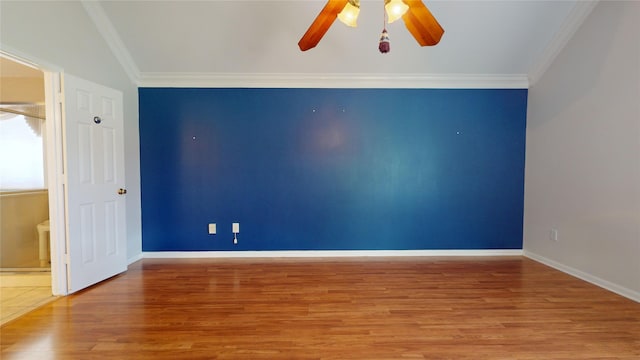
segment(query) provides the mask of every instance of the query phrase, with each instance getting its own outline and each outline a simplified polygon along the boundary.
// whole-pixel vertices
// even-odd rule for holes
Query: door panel
[[[74,292],[103,280],[126,270],[126,235],[125,196],[118,194],[118,190],[125,187],[124,180],[124,155],[122,94],[118,91],[69,75],[64,76],[65,106],[65,147],[67,154],[66,174],[67,180],[68,247],[68,264],[69,292]]]
[[[116,184],[116,169],[117,165],[115,156],[116,140],[116,135],[114,129],[103,129],[103,143],[104,151],[103,149],[104,161],[104,183]]]
[[[90,263],[94,261],[95,227],[95,208],[94,204],[82,204],[80,207],[80,221],[79,225],[80,227],[82,258],[82,263]]]

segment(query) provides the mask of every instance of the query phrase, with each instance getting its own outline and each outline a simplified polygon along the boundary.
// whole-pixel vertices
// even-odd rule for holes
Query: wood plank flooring
[[[640,304],[525,258],[517,257],[495,258],[360,258],[338,259],[145,259],[130,266],[128,272],[74,295],[61,298],[0,328],[1,359],[419,359],[640,359]]]

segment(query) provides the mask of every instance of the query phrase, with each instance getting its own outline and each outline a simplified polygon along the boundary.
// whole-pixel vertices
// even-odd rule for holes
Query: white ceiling
[[[316,48],[303,52],[298,49],[297,42],[325,4],[323,0],[293,1],[129,1],[84,2],[85,7],[134,81],[142,86],[176,82],[197,85],[199,80],[245,79],[249,77],[282,78],[305,78],[330,80],[343,77],[355,80],[361,79],[425,78],[487,78],[525,81],[536,74],[563,44],[562,40],[571,35],[588,13],[582,1],[526,1],[508,0],[494,1],[424,0],[426,4],[445,30],[441,43],[433,47],[419,47],[400,20],[387,26],[391,42],[391,53],[381,55],[376,48],[383,25],[383,0],[362,0],[358,28],[350,28],[336,21]]]

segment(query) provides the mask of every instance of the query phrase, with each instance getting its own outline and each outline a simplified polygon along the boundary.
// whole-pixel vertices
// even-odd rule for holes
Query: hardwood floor
[[[186,260],[146,259],[133,264],[126,273],[77,294],[61,298],[0,328],[1,359],[361,359],[640,359],[640,304],[525,258],[496,258],[393,258],[307,259],[194,259]]]

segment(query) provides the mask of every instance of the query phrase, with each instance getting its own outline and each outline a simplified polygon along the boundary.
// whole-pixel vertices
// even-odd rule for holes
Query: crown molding
[[[426,74],[317,74],[291,73],[272,74],[262,73],[148,73],[141,73],[138,83],[139,87],[168,87],[223,88],[495,88],[526,89],[529,85],[528,78],[525,74],[505,75],[459,74],[430,75]]]
[[[538,59],[532,66],[528,77],[530,86],[533,86],[538,81],[551,65],[556,58],[595,7],[600,0],[592,0],[590,1],[577,1],[574,7],[563,24],[549,44]]]
[[[105,13],[98,1],[81,0],[81,2],[85,10],[94,23],[97,29],[102,36],[116,58],[134,85],[139,83],[140,72],[138,68],[123,42],[119,36],[115,28]]]
[[[33,68],[36,68],[45,72],[62,72],[63,68],[44,60],[35,57],[23,52],[22,51],[4,44],[0,40],[0,56],[8,58],[11,60]]]

